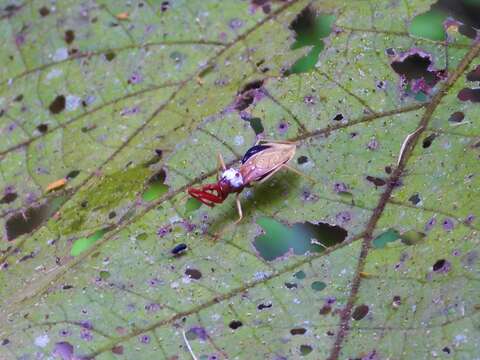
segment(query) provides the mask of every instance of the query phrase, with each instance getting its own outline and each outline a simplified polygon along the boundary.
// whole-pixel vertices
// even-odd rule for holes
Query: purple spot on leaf
[[[436,218],[432,218],[428,220],[425,226],[425,231],[430,231],[436,224]]]
[[[277,129],[280,134],[285,134],[288,130],[289,126],[287,122],[283,121],[280,121],[278,125],[277,124]]]
[[[454,226],[454,222],[451,218],[447,218],[443,220],[442,226],[445,231],[451,231],[453,230],[455,225]]]
[[[206,331],[203,327],[197,326],[193,327],[192,327],[187,331],[192,334],[197,338],[203,341],[207,340],[208,336],[207,332]]]
[[[346,184],[342,182],[336,182],[333,188],[336,193],[341,193],[348,192],[348,188]]]
[[[471,225],[475,219],[475,215],[471,214],[470,214],[465,218],[464,223],[468,225]]]
[[[90,331],[86,329],[82,329],[81,333],[80,334],[81,339],[85,341],[90,341],[94,338],[93,337]]]
[[[350,222],[352,218],[351,213],[347,211],[342,211],[336,215],[336,219],[339,224],[346,224]]]
[[[229,22],[229,26],[232,30],[236,30],[241,28],[244,24],[243,20],[236,18],[234,19],[233,19]]]
[[[139,339],[141,343],[146,344],[148,344],[150,341],[150,337],[147,335],[141,335]]]
[[[128,83],[131,84],[137,84],[142,82],[143,80],[143,78],[139,72],[136,71],[132,73],[128,80]]]
[[[71,335],[71,331],[67,329],[62,329],[59,331],[59,335],[63,337],[67,337]]]
[[[371,139],[367,145],[367,147],[368,149],[373,151],[378,149],[379,145],[379,142],[374,138],[372,139]]]
[[[53,352],[53,356],[56,358],[59,358],[63,360],[73,360],[74,356],[74,349],[72,345],[68,342],[59,342],[55,344]]]
[[[172,231],[172,229],[170,225],[166,225],[162,227],[157,231],[157,235],[161,237],[162,238],[164,237]]]
[[[316,102],[314,96],[310,95],[308,95],[304,97],[304,103],[308,105],[314,105]]]
[[[162,308],[160,304],[156,303],[151,303],[146,305],[145,306],[145,310],[149,313],[153,313],[158,311]]]

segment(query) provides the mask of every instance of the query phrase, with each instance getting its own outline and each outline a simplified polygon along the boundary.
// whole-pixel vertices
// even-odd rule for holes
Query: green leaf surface
[[[330,359],[475,359],[480,352],[479,220],[480,44],[461,26],[479,27],[468,13],[449,11],[443,0],[379,1],[215,1],[30,0],[1,2],[0,11],[0,221],[0,359]],[[217,152],[222,154],[227,166],[238,166],[243,155],[259,138],[298,141],[296,155],[289,164],[315,180],[282,169],[263,184],[246,188],[240,195],[244,218],[239,224],[234,195],[212,209],[186,197],[187,188],[217,182]],[[440,17],[428,17],[439,8],[447,15],[448,27]],[[460,2],[475,9],[479,4],[464,0]],[[63,185],[46,192],[60,179]]]

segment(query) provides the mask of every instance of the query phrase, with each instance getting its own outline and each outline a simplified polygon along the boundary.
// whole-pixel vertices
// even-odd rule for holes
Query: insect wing
[[[255,181],[259,181],[280,166],[286,163],[292,159],[295,153],[295,146],[286,144],[274,144],[272,145],[259,145],[262,146],[268,146],[268,148],[258,151],[249,157],[247,159],[242,165],[240,169],[243,178],[244,184],[247,184]],[[249,151],[254,148],[253,146]]]

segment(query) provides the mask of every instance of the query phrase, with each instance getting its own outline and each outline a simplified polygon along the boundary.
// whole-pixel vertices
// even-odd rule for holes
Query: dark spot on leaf
[[[391,166],[386,166],[385,168],[385,172],[388,174],[391,174],[392,173],[392,169]]]
[[[164,1],[161,3],[161,7],[160,7],[162,12],[164,12],[168,10],[170,6],[170,2],[168,1]]]
[[[268,303],[262,303],[257,306],[257,309],[260,310],[264,310],[272,307],[272,303],[270,302],[266,302]]]
[[[20,102],[22,101],[24,97],[23,94],[20,94],[16,96],[13,101],[16,102]]]
[[[297,163],[300,165],[308,162],[308,157],[306,156],[302,156],[304,155],[300,156],[297,160]]]
[[[150,178],[148,181],[150,183],[154,183],[158,182],[162,183],[165,181],[166,177],[166,173],[164,169],[161,169],[152,176]]]
[[[450,348],[449,347],[445,347],[441,350],[445,353],[450,354],[451,352]]]
[[[113,60],[116,56],[115,52],[111,51],[107,51],[109,52],[105,53],[105,57],[108,62],[109,60],[109,62]]]
[[[480,88],[476,88],[472,89],[468,88],[463,88],[458,94],[457,96],[460,101],[468,101],[475,102],[480,102]]]
[[[178,255],[182,254],[187,251],[187,245],[183,243],[179,243],[181,244],[177,244],[171,251],[172,254],[174,255]]]
[[[340,113],[336,115],[335,116],[333,119],[333,120],[338,121],[340,121],[344,119],[344,116]]]
[[[401,304],[401,297],[398,295],[394,295],[392,301],[392,305],[394,308],[398,308]]]
[[[75,39],[75,32],[72,30],[66,30],[64,35],[64,39],[67,44],[71,44]]]
[[[305,278],[306,276],[305,272],[301,270],[297,272],[293,275],[293,276],[297,279],[301,280]]]
[[[113,354],[119,355],[123,355],[124,351],[124,349],[122,345],[117,345],[113,347],[112,348],[111,350]]]
[[[66,176],[67,179],[70,180],[75,178],[79,175],[80,171],[78,170],[73,170],[69,172]]]
[[[6,338],[2,340],[1,345],[4,346],[10,343],[9,339],[7,338]]]
[[[371,176],[367,176],[366,179],[368,181],[372,183],[376,186],[380,187],[386,185],[386,181],[383,179],[376,177]]]
[[[291,335],[301,335],[305,334],[307,330],[304,328],[294,328],[290,330]]]
[[[80,205],[83,209],[84,208],[88,207],[88,202],[89,201],[85,200],[81,202]]]
[[[6,193],[0,200],[0,204],[8,204],[14,201],[15,201],[18,196],[17,193],[13,192],[8,192],[10,193]]]
[[[44,6],[39,9],[39,14],[43,17],[45,17],[49,15],[50,14],[50,10],[46,7]]]
[[[426,148],[430,147],[433,141],[436,137],[436,134],[431,134],[425,138],[422,143],[422,147],[425,148]]]
[[[65,96],[61,95],[60,95],[56,97],[49,106],[49,109],[52,114],[57,114],[61,112],[65,109],[66,101]]]
[[[352,314],[352,318],[357,321],[361,320],[362,319],[367,315],[369,311],[369,307],[367,305],[363,304],[362,305],[358,305],[354,310]]]
[[[295,283],[285,282],[284,285],[289,289],[294,289],[298,288],[298,285]]]
[[[413,195],[409,198],[409,200],[413,205],[417,205],[421,200],[421,199],[418,193],[417,193]]]
[[[64,290],[68,290],[73,288],[75,286],[69,285],[63,285],[62,288]]]
[[[392,56],[396,55],[396,51],[392,48],[387,48],[385,51],[385,52],[388,56]]]
[[[312,346],[308,345],[301,345],[300,348],[300,352],[301,356],[305,356],[312,352],[313,350]]]
[[[243,325],[241,321],[237,320],[234,320],[229,323],[229,327],[234,330],[238,329],[240,327]]]
[[[48,124],[47,124],[44,123],[40,124],[36,127],[39,132],[43,134],[47,132],[48,130]]]
[[[462,121],[464,121],[463,120],[465,116],[463,112],[462,112],[459,111],[452,114],[451,115],[449,119],[449,121],[454,123],[458,123]]]
[[[197,280],[201,278],[202,277],[202,273],[198,270],[197,269],[193,269],[187,268],[189,269],[186,269],[185,273],[189,278]]]
[[[27,260],[32,259],[35,257],[35,253],[33,252],[30,253],[24,256],[17,261],[22,262],[23,262]]]
[[[116,213],[115,211],[111,211],[110,213],[109,211],[108,218],[111,219],[112,219],[116,217]]]
[[[320,315],[326,315],[330,313],[332,309],[331,306],[327,305],[324,305],[320,310]]]

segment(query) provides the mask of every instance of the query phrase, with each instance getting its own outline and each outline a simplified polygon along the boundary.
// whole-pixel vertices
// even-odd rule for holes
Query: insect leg
[[[218,166],[217,171],[217,180],[219,180],[220,174],[220,168],[223,172],[224,171],[226,170],[226,166],[223,158],[220,152],[218,152],[217,155]]]
[[[237,193],[236,198],[236,203],[239,216],[239,219],[234,223],[237,224],[241,221],[243,217],[242,208],[240,200],[240,195],[241,194]]]
[[[299,175],[304,177],[310,181],[314,183],[316,183],[316,180],[313,178],[303,173],[295,168],[290,166],[286,164],[284,164],[279,168],[285,168],[293,172],[294,172]]]
[[[296,141],[278,140],[260,139],[254,144],[257,145],[261,143],[265,143],[282,144],[287,144],[291,145],[296,144],[298,143]]]

